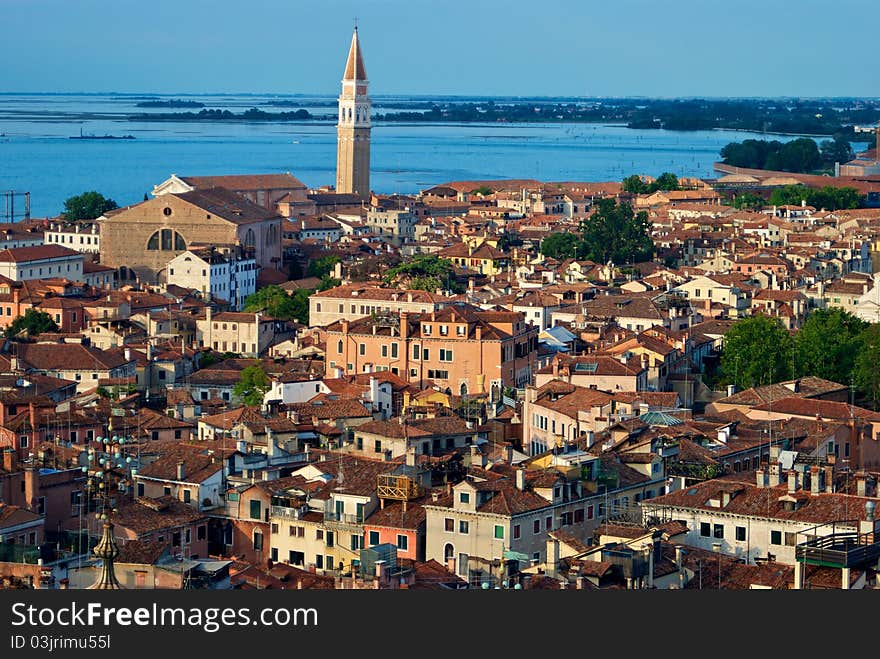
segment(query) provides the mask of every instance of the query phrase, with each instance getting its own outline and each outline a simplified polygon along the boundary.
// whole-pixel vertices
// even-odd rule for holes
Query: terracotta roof
[[[355,27],[352,37],[350,48],[347,58],[343,79],[347,81],[367,81],[367,75],[363,61],[362,50],[359,43],[357,28]]]
[[[207,189],[219,187],[226,188],[233,191],[249,191],[291,189],[306,189],[305,184],[287,172],[286,174],[233,175],[211,176],[188,176],[179,178],[196,189]]]
[[[81,253],[66,247],[58,245],[39,245],[0,250],[0,262],[9,262],[18,263],[56,258],[76,256],[82,257]]]

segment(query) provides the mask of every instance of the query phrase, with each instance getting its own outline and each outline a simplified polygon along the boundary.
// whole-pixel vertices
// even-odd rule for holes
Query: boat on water
[[[125,140],[136,139],[133,135],[124,135],[120,136],[112,135],[94,135],[90,135],[70,136],[69,139],[86,140],[106,140],[123,139]]]
[[[106,134],[105,135],[85,134],[80,129],[80,135],[76,136],[69,136],[69,139],[95,140],[116,139],[137,139],[132,135],[128,134],[119,136]]]

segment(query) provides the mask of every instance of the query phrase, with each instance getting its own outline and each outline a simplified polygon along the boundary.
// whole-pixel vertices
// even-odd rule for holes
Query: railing
[[[833,533],[828,535],[811,539],[796,546],[796,560],[809,564],[848,568],[875,563],[880,556],[880,544],[875,541],[874,534],[862,534],[855,531]]]
[[[332,512],[324,512],[324,522],[354,525],[358,525],[363,523],[363,517],[357,515]]]
[[[269,518],[274,518],[278,517],[291,520],[297,520],[301,519],[303,514],[301,508],[294,508],[279,506],[270,506]]]

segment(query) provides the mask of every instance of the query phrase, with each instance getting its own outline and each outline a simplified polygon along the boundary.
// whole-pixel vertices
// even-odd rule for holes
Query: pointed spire
[[[366,81],[367,77],[363,61],[361,48],[359,43],[357,26],[355,26],[347,59],[343,80],[349,81],[353,80]]]

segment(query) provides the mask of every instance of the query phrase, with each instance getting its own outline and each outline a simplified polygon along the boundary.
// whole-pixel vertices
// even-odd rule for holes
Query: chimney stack
[[[759,467],[756,471],[756,481],[757,487],[762,488],[767,487],[767,482],[766,473],[763,467]]]
[[[833,466],[827,465],[823,469],[825,476],[824,480],[825,492],[828,493],[833,493],[834,491]]]
[[[185,463],[183,460],[179,460],[176,465],[177,469],[176,468],[177,481],[184,481],[185,477]]]
[[[821,480],[823,475],[824,475],[819,466],[813,465],[810,469],[810,490],[812,495],[818,495],[822,490],[822,485]]]
[[[525,491],[525,485],[526,481],[525,474],[526,473],[524,468],[518,468],[516,471],[516,487],[521,491]]]
[[[798,491],[799,484],[798,480],[799,475],[796,470],[790,470],[788,473],[788,493],[793,494]]]
[[[855,474],[856,486],[856,495],[862,497],[867,496],[867,474],[864,472],[859,472]]]

